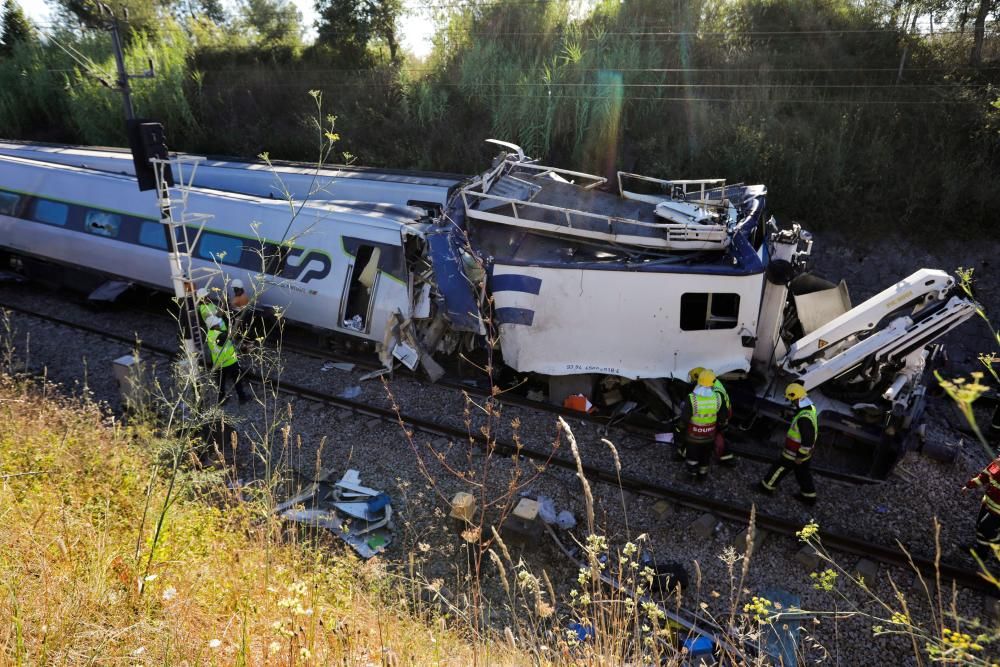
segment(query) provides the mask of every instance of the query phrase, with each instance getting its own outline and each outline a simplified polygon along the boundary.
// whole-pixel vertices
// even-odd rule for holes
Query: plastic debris
[[[392,353],[393,357],[397,359],[411,370],[415,369],[419,361],[419,354],[414,348],[402,342],[395,344]]]
[[[364,323],[362,318],[360,315],[356,315],[351,318],[343,321],[343,327],[352,330],[360,332],[364,331]]]
[[[666,432],[668,433],[657,433],[655,436],[655,441],[661,443],[674,443],[674,433]]]
[[[530,390],[526,392],[526,397],[530,400],[534,401],[539,402],[546,400],[546,395],[544,391],[538,390]]]
[[[576,526],[576,520],[574,515],[567,510],[563,510],[557,515],[555,523],[561,530],[570,530]]]
[[[557,512],[553,499],[543,495],[539,495],[537,498],[538,506],[538,514],[545,523],[550,524],[556,523],[557,517]]]
[[[568,629],[576,633],[578,641],[585,641],[586,639],[594,637],[594,631],[592,626],[586,626],[576,622],[569,624]]]
[[[347,399],[352,399],[356,398],[361,395],[362,389],[359,385],[355,385],[346,388],[338,394],[339,397]]]
[[[564,398],[563,407],[582,412],[590,413],[594,411],[594,406],[586,396],[582,394],[575,394]]]

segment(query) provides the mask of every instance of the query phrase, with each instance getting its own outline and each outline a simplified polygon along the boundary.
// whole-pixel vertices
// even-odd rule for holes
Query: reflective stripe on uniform
[[[780,477],[784,474],[785,470],[785,466],[779,466],[771,477],[762,481],[763,486],[765,486],[768,490],[773,491],[776,489],[776,484]]]
[[[731,402],[727,391],[722,383],[717,378],[712,387],[713,391],[721,397],[721,407],[725,409],[727,413],[731,412]]]
[[[792,420],[786,434],[785,456],[794,459],[802,452],[802,458],[809,458],[811,455],[811,450],[814,443],[810,443],[803,447],[802,438],[798,423],[800,419],[804,417],[808,419],[813,425],[814,433],[818,435],[818,424],[815,406],[811,405],[798,411]]]
[[[721,398],[713,392],[711,396],[700,396],[692,392],[689,396],[692,409],[692,413],[687,430],[687,436],[700,440],[714,438],[718,414],[721,404]]]

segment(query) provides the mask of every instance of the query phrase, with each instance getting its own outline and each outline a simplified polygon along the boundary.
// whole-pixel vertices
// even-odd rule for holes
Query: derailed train
[[[806,271],[813,239],[796,225],[782,231],[767,213],[765,186],[724,183],[723,179],[668,181],[619,171],[615,185],[601,177],[540,165],[511,144],[496,142],[507,148],[484,173],[474,177],[367,170],[312,169],[288,163],[267,171],[255,162],[214,161],[204,164],[188,197],[188,209],[215,216],[198,233],[195,262],[224,270],[215,280],[238,278],[258,286],[257,305],[281,309],[290,321],[374,342],[384,363],[420,364],[434,379],[443,372],[434,357],[483,345],[487,331],[498,330],[503,362],[517,373],[594,389],[597,382],[642,385],[646,397],[670,407],[677,384],[693,366],[710,367],[745,391],[748,418],[780,416],[784,383],[794,378],[813,391],[824,433],[847,433],[862,464],[854,472],[883,478],[902,453],[913,446],[925,399],[925,372],[936,339],[974,314],[974,304],[953,294],[955,279],[941,271],[922,269],[853,309],[845,289],[817,279]],[[137,192],[128,153],[110,150],[0,143],[0,248],[21,261],[54,262],[163,289],[170,286],[165,233],[153,194]]]

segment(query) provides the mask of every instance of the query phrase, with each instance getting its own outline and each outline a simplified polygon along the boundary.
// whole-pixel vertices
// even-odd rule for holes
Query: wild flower
[[[168,586],[162,593],[162,600],[169,601],[175,599],[177,595],[177,590],[172,586]]]
[[[774,606],[772,602],[766,598],[757,596],[753,596],[750,602],[744,605],[744,612],[749,613],[759,622],[766,621],[773,611]]]
[[[797,537],[804,542],[808,541],[818,534],[819,528],[818,523],[811,519],[801,530],[796,533]]]
[[[981,642],[988,640],[984,634],[974,638],[969,634],[947,628],[943,628],[941,634],[940,643],[928,642],[926,648],[929,656],[936,661],[947,661],[970,660],[974,659],[973,653],[984,650]]]
[[[822,572],[816,573],[817,572],[810,573],[810,578],[814,580],[813,588],[817,590],[821,590],[829,592],[833,590],[836,581],[838,577],[838,573],[834,570],[826,567]]]
[[[222,644],[221,640],[217,639],[213,639],[208,642],[208,644],[209,648],[213,649],[217,649],[222,646],[220,645]]]

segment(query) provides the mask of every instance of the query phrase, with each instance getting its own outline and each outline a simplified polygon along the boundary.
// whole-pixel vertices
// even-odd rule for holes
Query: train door
[[[357,245],[354,255],[354,260],[348,269],[342,297],[340,323],[343,328],[362,333],[368,333],[371,329],[371,317],[380,278],[379,266],[383,249],[377,245],[361,243]]]

